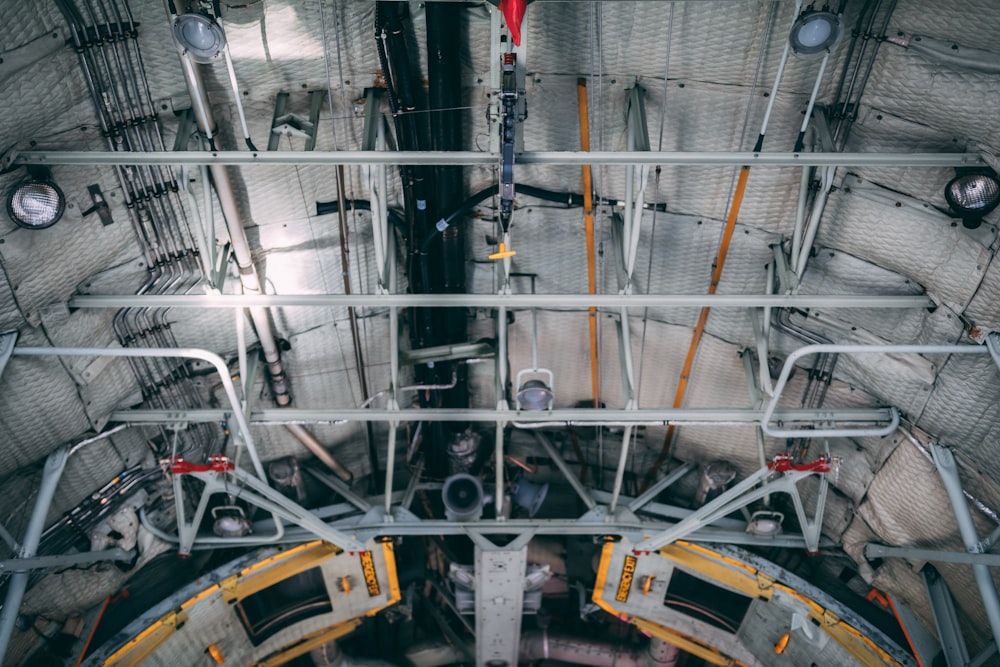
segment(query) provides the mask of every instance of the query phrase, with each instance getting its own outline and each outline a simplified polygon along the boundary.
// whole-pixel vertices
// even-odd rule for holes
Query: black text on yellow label
[[[628,598],[631,586],[633,581],[637,560],[635,557],[629,555],[625,557],[621,578],[615,599],[620,602],[626,602]]]
[[[369,595],[372,597],[380,595],[380,588],[375,568],[373,557],[370,551],[360,552],[360,557],[363,575]]]

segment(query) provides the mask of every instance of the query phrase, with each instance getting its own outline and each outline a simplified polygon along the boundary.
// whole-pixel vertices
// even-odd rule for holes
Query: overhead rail
[[[504,293],[482,294],[303,294],[139,295],[79,295],[71,297],[67,305],[72,308],[120,308],[124,307],[197,308],[296,307],[340,307],[344,306],[406,308],[414,307],[537,308],[569,310],[584,309],[593,306],[600,308],[657,308],[707,306],[714,308],[854,308],[891,309],[932,308],[936,305],[929,297],[922,295],[861,295],[833,294],[817,295],[795,294],[629,294],[526,294]]]
[[[474,151],[277,151],[248,152],[244,151],[166,151],[139,153],[123,153],[104,151],[27,151],[7,154],[0,162],[0,167],[27,165],[357,165],[495,165],[501,157],[498,153]],[[979,154],[956,153],[810,152],[713,152],[543,151],[526,151],[515,155],[518,164],[553,165],[622,165],[783,167],[796,166],[830,166],[983,167],[988,165]]]

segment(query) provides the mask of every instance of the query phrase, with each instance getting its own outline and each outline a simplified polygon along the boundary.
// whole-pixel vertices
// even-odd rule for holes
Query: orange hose
[[[588,272],[588,294],[596,294],[596,271],[595,240],[593,216],[592,185],[591,166],[585,163],[582,168]],[[590,306],[589,311],[589,328],[591,361],[593,405],[599,408],[599,378],[596,307]],[[581,147],[581,151],[588,152],[590,148],[586,79],[579,78],[577,84]]]
[[[99,612],[92,628],[89,634],[85,644],[74,666],[75,667],[79,667],[81,664],[92,641],[105,612],[111,601],[111,596],[109,595],[105,600]]]
[[[741,169],[719,248],[713,266],[708,294],[715,294],[719,284],[738,216],[742,205],[750,171],[747,165]],[[710,310],[710,306],[704,306],[699,315],[678,384],[673,405],[675,409],[682,407],[696,354],[704,332]],[[659,469],[668,457],[676,426],[671,422],[668,426],[660,453],[654,465],[647,473],[641,490],[645,490],[653,481]]]

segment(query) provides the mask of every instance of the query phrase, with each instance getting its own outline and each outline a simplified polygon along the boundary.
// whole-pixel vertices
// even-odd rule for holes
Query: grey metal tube
[[[966,502],[954,457],[950,449],[933,443],[931,450],[935,463],[954,510],[957,525],[965,547],[971,553],[978,553],[979,537],[971,513]],[[994,584],[988,564],[977,563],[972,565],[974,575],[995,640],[1000,644],[1000,597]]]
[[[234,192],[231,178],[227,166],[212,163],[209,167],[229,234],[233,255],[237,263],[244,292],[257,295],[262,293],[259,279]],[[278,406],[284,407],[291,404],[288,382],[281,362],[280,353],[267,310],[261,306],[252,306],[247,309],[256,331],[267,367],[274,399]],[[181,54],[179,56],[199,128],[210,139],[216,126],[199,68],[188,56]],[[348,481],[353,477],[325,448],[313,435],[300,425],[286,425],[286,429],[325,464],[339,476]]]
[[[69,455],[69,447],[62,446],[50,454],[45,463],[42,478],[28,525],[23,539],[19,557],[24,558],[33,557],[36,553],[55,491],[64,469]],[[16,572],[10,575],[7,592],[0,615],[0,663],[5,658],[20,606],[28,584],[29,572]]]
[[[475,151],[344,151],[264,151],[251,153],[247,151],[168,151],[137,153],[109,151],[24,151],[7,157],[0,166],[39,164],[56,165],[247,165],[279,164],[300,165],[483,165],[495,166],[501,157],[498,153]],[[717,152],[527,151],[516,156],[519,164],[601,165],[739,166],[766,167],[839,166],[982,167],[987,164],[978,154],[962,153],[803,152]]]
[[[548,456],[562,473],[572,487],[591,511],[596,508],[596,502],[579,480],[573,473],[545,435],[537,431],[533,431],[536,440],[545,450]]]

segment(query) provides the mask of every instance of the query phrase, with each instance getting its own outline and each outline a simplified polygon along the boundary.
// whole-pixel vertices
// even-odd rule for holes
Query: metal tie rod
[[[933,302],[925,295],[860,296],[856,295],[729,295],[683,294],[661,295],[578,294],[304,294],[259,295],[81,295],[72,297],[69,302],[70,308],[172,308],[185,307],[208,308],[285,307],[452,307],[580,309],[592,307],[613,308],[681,307],[742,308],[897,308],[904,309],[933,307]]]
[[[258,152],[236,151],[163,151],[136,153],[101,151],[26,151],[7,158],[2,166],[35,165],[372,165],[497,165],[501,156],[497,153],[470,151],[268,151]],[[802,152],[649,152],[607,151],[586,152],[578,151],[531,151],[515,154],[517,164],[560,165],[641,165],[786,167],[791,166],[889,166],[934,167],[984,166],[985,162],[977,154],[951,153]]]

